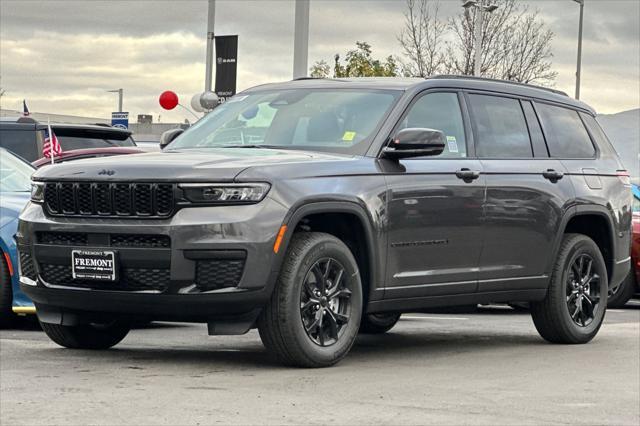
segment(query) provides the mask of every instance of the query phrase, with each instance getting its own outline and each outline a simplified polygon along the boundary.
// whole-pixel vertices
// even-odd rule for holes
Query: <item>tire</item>
[[[302,232],[293,235],[273,293],[258,319],[259,334],[267,350],[285,365],[301,367],[326,367],[335,364],[346,356],[356,339],[362,312],[362,289],[359,271],[355,258],[347,246],[334,236],[324,233]],[[323,289],[327,291],[319,295]]]
[[[12,311],[13,295],[11,276],[9,272],[9,269],[4,256],[4,253],[0,251],[0,328],[5,328],[11,326],[15,319],[15,316]]]
[[[634,271],[630,271],[630,272],[626,279],[615,288],[609,291],[609,298],[607,304],[608,308],[621,308],[634,296],[636,288],[636,284],[635,280]]]
[[[66,326],[55,324],[40,322],[41,327],[50,339],[60,346],[72,349],[92,349],[94,350],[107,349],[117,344],[124,339],[130,330],[129,323],[122,321],[115,321],[107,325],[97,324],[83,324],[75,326]]]
[[[393,328],[397,323],[401,315],[400,313],[383,313],[377,314],[370,314],[364,315],[361,321],[359,332],[365,334],[382,334]]]
[[[606,266],[598,246],[589,237],[579,234],[565,234],[552,273],[550,285],[546,297],[541,302],[531,302],[531,313],[534,324],[540,335],[546,340],[553,343],[574,344],[585,344],[594,338],[601,326],[606,312],[608,289],[608,283]],[[592,277],[589,281],[588,276]]]

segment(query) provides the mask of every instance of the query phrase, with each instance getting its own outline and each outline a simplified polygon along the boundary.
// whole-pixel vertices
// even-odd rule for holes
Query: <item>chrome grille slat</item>
[[[171,216],[175,209],[175,184],[133,183],[72,182],[47,182],[45,186],[44,203],[48,214],[54,216],[87,217],[97,216],[101,217],[162,218]]]

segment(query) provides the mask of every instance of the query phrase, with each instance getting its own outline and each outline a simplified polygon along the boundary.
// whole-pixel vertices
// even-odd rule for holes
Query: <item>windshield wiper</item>
[[[224,145],[217,148],[252,148],[273,149],[286,149],[286,146],[278,145],[256,144],[235,144],[231,145]]]

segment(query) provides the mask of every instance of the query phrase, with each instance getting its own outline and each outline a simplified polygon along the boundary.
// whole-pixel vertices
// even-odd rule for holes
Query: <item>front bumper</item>
[[[57,218],[46,216],[39,204],[29,203],[21,215],[17,238],[21,259],[21,289],[34,301],[40,312],[108,313],[168,320],[209,322],[213,319],[233,315],[242,315],[260,308],[269,299],[277,274],[277,256],[273,251],[273,245],[287,210],[269,197],[260,203],[251,205],[183,208],[167,220],[145,219]],[[71,253],[73,249],[94,250],[112,250],[117,253],[120,277],[116,283],[82,282],[71,279]]]

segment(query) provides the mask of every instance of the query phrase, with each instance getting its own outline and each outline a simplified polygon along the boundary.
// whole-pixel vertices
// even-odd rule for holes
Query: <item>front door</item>
[[[418,127],[442,130],[447,139],[447,146],[440,156],[406,159],[396,163],[383,159],[388,188],[388,251],[385,299],[468,293],[476,291],[477,270],[482,244],[482,222],[485,185],[480,160],[467,158],[467,140],[460,105],[460,96],[454,92],[430,92],[419,97],[413,102],[398,128]]]

